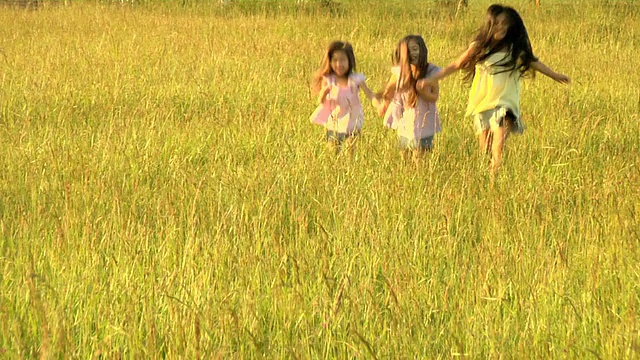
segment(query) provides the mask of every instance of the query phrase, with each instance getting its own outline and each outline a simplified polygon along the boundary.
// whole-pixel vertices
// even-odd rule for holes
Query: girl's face
[[[410,40],[407,44],[408,52],[409,63],[413,65],[417,65],[419,60],[420,54],[420,47],[418,43],[414,40]]]
[[[505,15],[504,14],[500,14],[497,18],[496,25],[496,29],[494,33],[493,37],[496,42],[498,42],[502,40],[506,37],[509,26],[508,22]]]
[[[330,66],[334,73],[338,76],[343,76],[348,73],[349,67],[349,61],[347,56],[344,51],[337,50],[333,52],[330,61]]]

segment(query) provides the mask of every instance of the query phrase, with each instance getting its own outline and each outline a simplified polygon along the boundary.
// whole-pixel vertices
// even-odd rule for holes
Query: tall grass
[[[549,65],[572,76],[573,84],[565,88],[542,76],[525,82],[522,103],[527,132],[509,139],[506,160],[494,188],[489,187],[487,159],[478,154],[469,119],[463,118],[467,87],[457,76],[443,82],[439,104],[445,131],[436,139],[434,152],[418,164],[401,162],[391,135],[367,104],[364,133],[353,156],[325,152],[322,130],[307,121],[316,104],[307,84],[329,41],[342,38],[354,44],[358,66],[375,90],[388,78],[392,46],[407,33],[422,33],[429,45],[431,62],[444,66],[465,48],[489,1],[473,1],[464,12],[438,3],[417,6],[418,1],[369,2],[344,0],[332,9],[313,2],[268,7],[242,1],[233,4],[163,3],[131,6],[88,3],[41,7],[34,11],[0,7],[0,352],[7,358],[444,358],[463,356],[474,358],[640,358],[638,307],[640,300],[638,197],[639,174],[640,34],[636,24],[640,9],[634,2],[546,2],[538,9],[529,1],[513,2],[526,21],[536,54]]]

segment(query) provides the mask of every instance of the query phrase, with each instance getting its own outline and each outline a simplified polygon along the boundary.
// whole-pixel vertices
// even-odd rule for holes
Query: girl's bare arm
[[[556,81],[561,83],[566,84],[570,83],[570,78],[566,75],[558,73],[554,71],[550,68],[540,61],[536,61],[531,63],[531,68]]]
[[[379,116],[383,116],[387,109],[391,100],[395,95],[397,76],[394,74],[392,74],[387,83],[383,91],[380,95],[382,101],[377,101],[378,105],[376,107],[378,111]],[[375,107],[375,102],[374,105]]]
[[[327,94],[328,94],[330,90],[330,86],[328,84],[326,79],[324,77],[322,80],[321,90],[319,93],[318,101],[321,105],[322,104],[325,102]]]
[[[387,83],[382,93],[382,96],[385,101],[389,101],[394,97],[396,88],[396,83],[398,79],[396,74],[392,74]]]
[[[458,58],[442,69],[437,73],[424,79],[419,80],[417,84],[417,90],[427,85],[434,85],[439,81],[461,69],[462,65],[467,61],[473,50],[475,46],[475,43],[471,43],[465,52],[461,54]]]
[[[360,88],[365,94],[370,101],[374,99],[376,97],[372,90],[367,86],[366,82],[363,81],[360,86]]]

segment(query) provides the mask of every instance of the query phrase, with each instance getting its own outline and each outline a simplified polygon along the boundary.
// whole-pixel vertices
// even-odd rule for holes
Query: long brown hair
[[[400,66],[400,74],[397,81],[397,88],[399,91],[406,92],[406,104],[410,107],[414,107],[417,100],[416,84],[418,80],[426,77],[429,69],[428,52],[424,39],[419,35],[407,35],[399,42],[392,57],[393,66]],[[417,62],[414,66],[416,71],[412,71],[409,59],[409,43],[413,41],[419,46],[419,54]],[[391,89],[387,89],[383,95],[386,99]]]
[[[319,92],[321,90],[323,77],[335,73],[331,67],[331,59],[334,53],[338,51],[344,52],[349,62],[349,66],[346,74],[347,76],[351,74],[355,71],[356,65],[355,57],[352,45],[348,42],[334,41],[329,44],[326,50],[318,70],[314,73],[313,77],[312,88],[315,92]]]
[[[516,10],[511,7],[494,4],[487,9],[485,21],[482,27],[478,30],[474,40],[474,46],[471,53],[466,62],[462,64],[462,68],[466,73],[465,79],[470,80],[475,76],[475,66],[497,52],[506,50],[508,54],[505,58],[492,65],[498,67],[496,73],[507,72],[518,70],[523,77],[531,68],[531,63],[538,60],[534,54],[526,28],[522,19]],[[502,31],[506,32],[504,38],[496,42],[495,39],[495,34]]]

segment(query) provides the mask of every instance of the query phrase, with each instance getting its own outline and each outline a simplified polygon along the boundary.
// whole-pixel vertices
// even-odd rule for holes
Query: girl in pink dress
[[[384,125],[397,131],[399,146],[405,157],[410,151],[416,157],[432,149],[434,136],[441,131],[440,119],[436,105],[439,95],[439,89],[437,85],[419,86],[421,79],[438,72],[440,68],[428,62],[428,50],[422,37],[418,35],[408,35],[399,42],[395,51],[393,58],[392,74],[386,86],[382,96],[385,101],[378,105],[378,111],[380,115],[384,115]]]
[[[326,136],[328,143],[338,151],[344,142],[352,144],[359,134],[364,122],[364,114],[358,91],[362,90],[371,101],[376,97],[366,84],[364,74],[355,73],[356,63],[354,53],[351,44],[339,41],[334,41],[328,47],[325,53],[319,69],[314,75],[313,84],[314,91],[319,93],[319,105],[311,117],[311,122],[325,127],[327,131]]]

